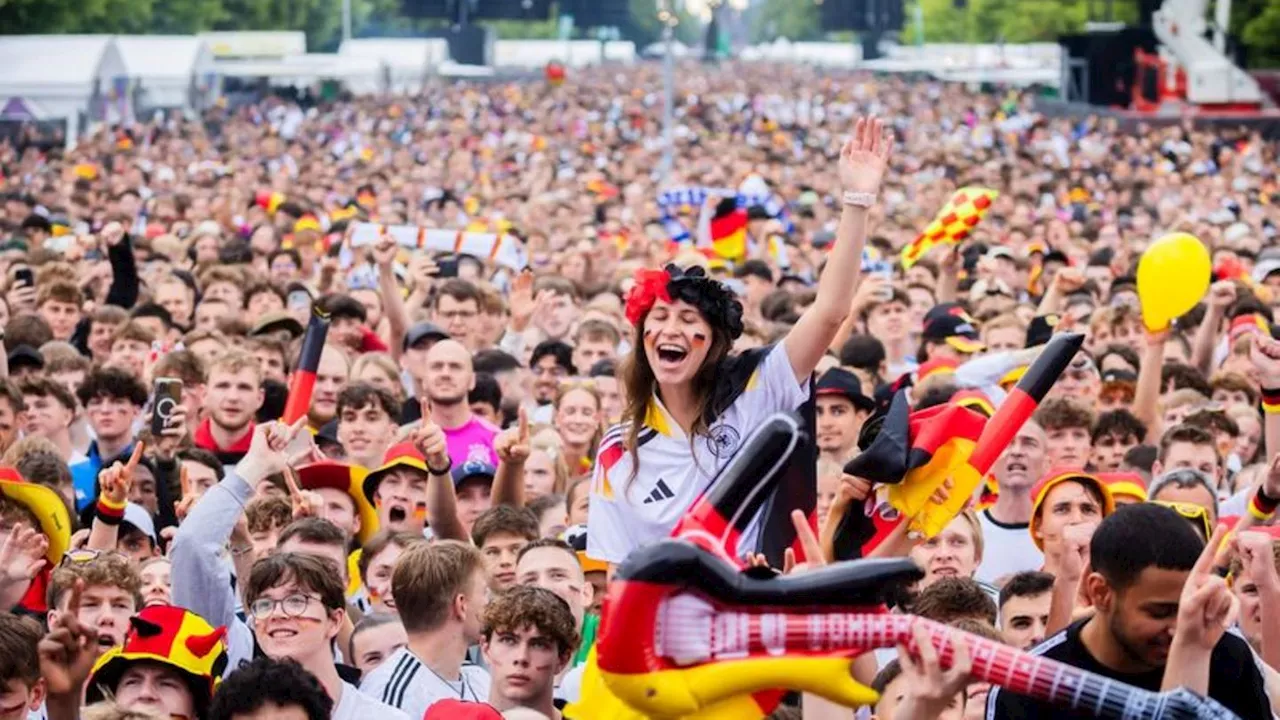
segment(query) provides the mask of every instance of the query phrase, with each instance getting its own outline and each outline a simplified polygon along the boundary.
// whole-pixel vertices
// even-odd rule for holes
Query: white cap
[[[1229,242],[1233,242],[1250,236],[1253,232],[1249,225],[1243,222],[1236,222],[1226,228],[1223,234],[1224,241]]]
[[[123,517],[122,524],[127,524],[131,525],[149,537],[154,545],[157,541],[157,536],[153,519],[150,513],[140,505],[129,501],[126,505]]]

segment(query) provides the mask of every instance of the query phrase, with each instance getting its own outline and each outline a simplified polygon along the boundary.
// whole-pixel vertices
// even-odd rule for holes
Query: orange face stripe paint
[[[691,344],[694,349],[699,349],[705,346],[708,340],[706,335],[696,331],[693,335]]]

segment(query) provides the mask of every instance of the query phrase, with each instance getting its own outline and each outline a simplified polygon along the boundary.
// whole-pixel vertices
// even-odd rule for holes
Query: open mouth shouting
[[[655,344],[655,351],[659,362],[658,365],[664,369],[673,370],[679,368],[680,364],[689,356],[689,351],[685,348],[678,344],[667,342]]]
[[[406,522],[410,516],[410,509],[407,503],[396,502],[388,503],[388,521],[392,524],[400,524]]]

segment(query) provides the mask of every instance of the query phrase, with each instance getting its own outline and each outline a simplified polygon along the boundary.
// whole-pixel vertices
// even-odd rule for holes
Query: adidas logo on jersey
[[[652,491],[645,499],[642,503],[647,504],[668,500],[674,497],[674,493],[661,477]]]

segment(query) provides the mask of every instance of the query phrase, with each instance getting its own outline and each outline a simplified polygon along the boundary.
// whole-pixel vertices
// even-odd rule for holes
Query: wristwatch
[[[452,468],[452,460],[442,469],[438,469],[431,467],[428,463],[427,468],[430,475],[435,476],[448,476]]]
[[[842,204],[846,206],[852,206],[866,209],[875,204],[877,197],[875,193],[845,191],[842,196]]]

